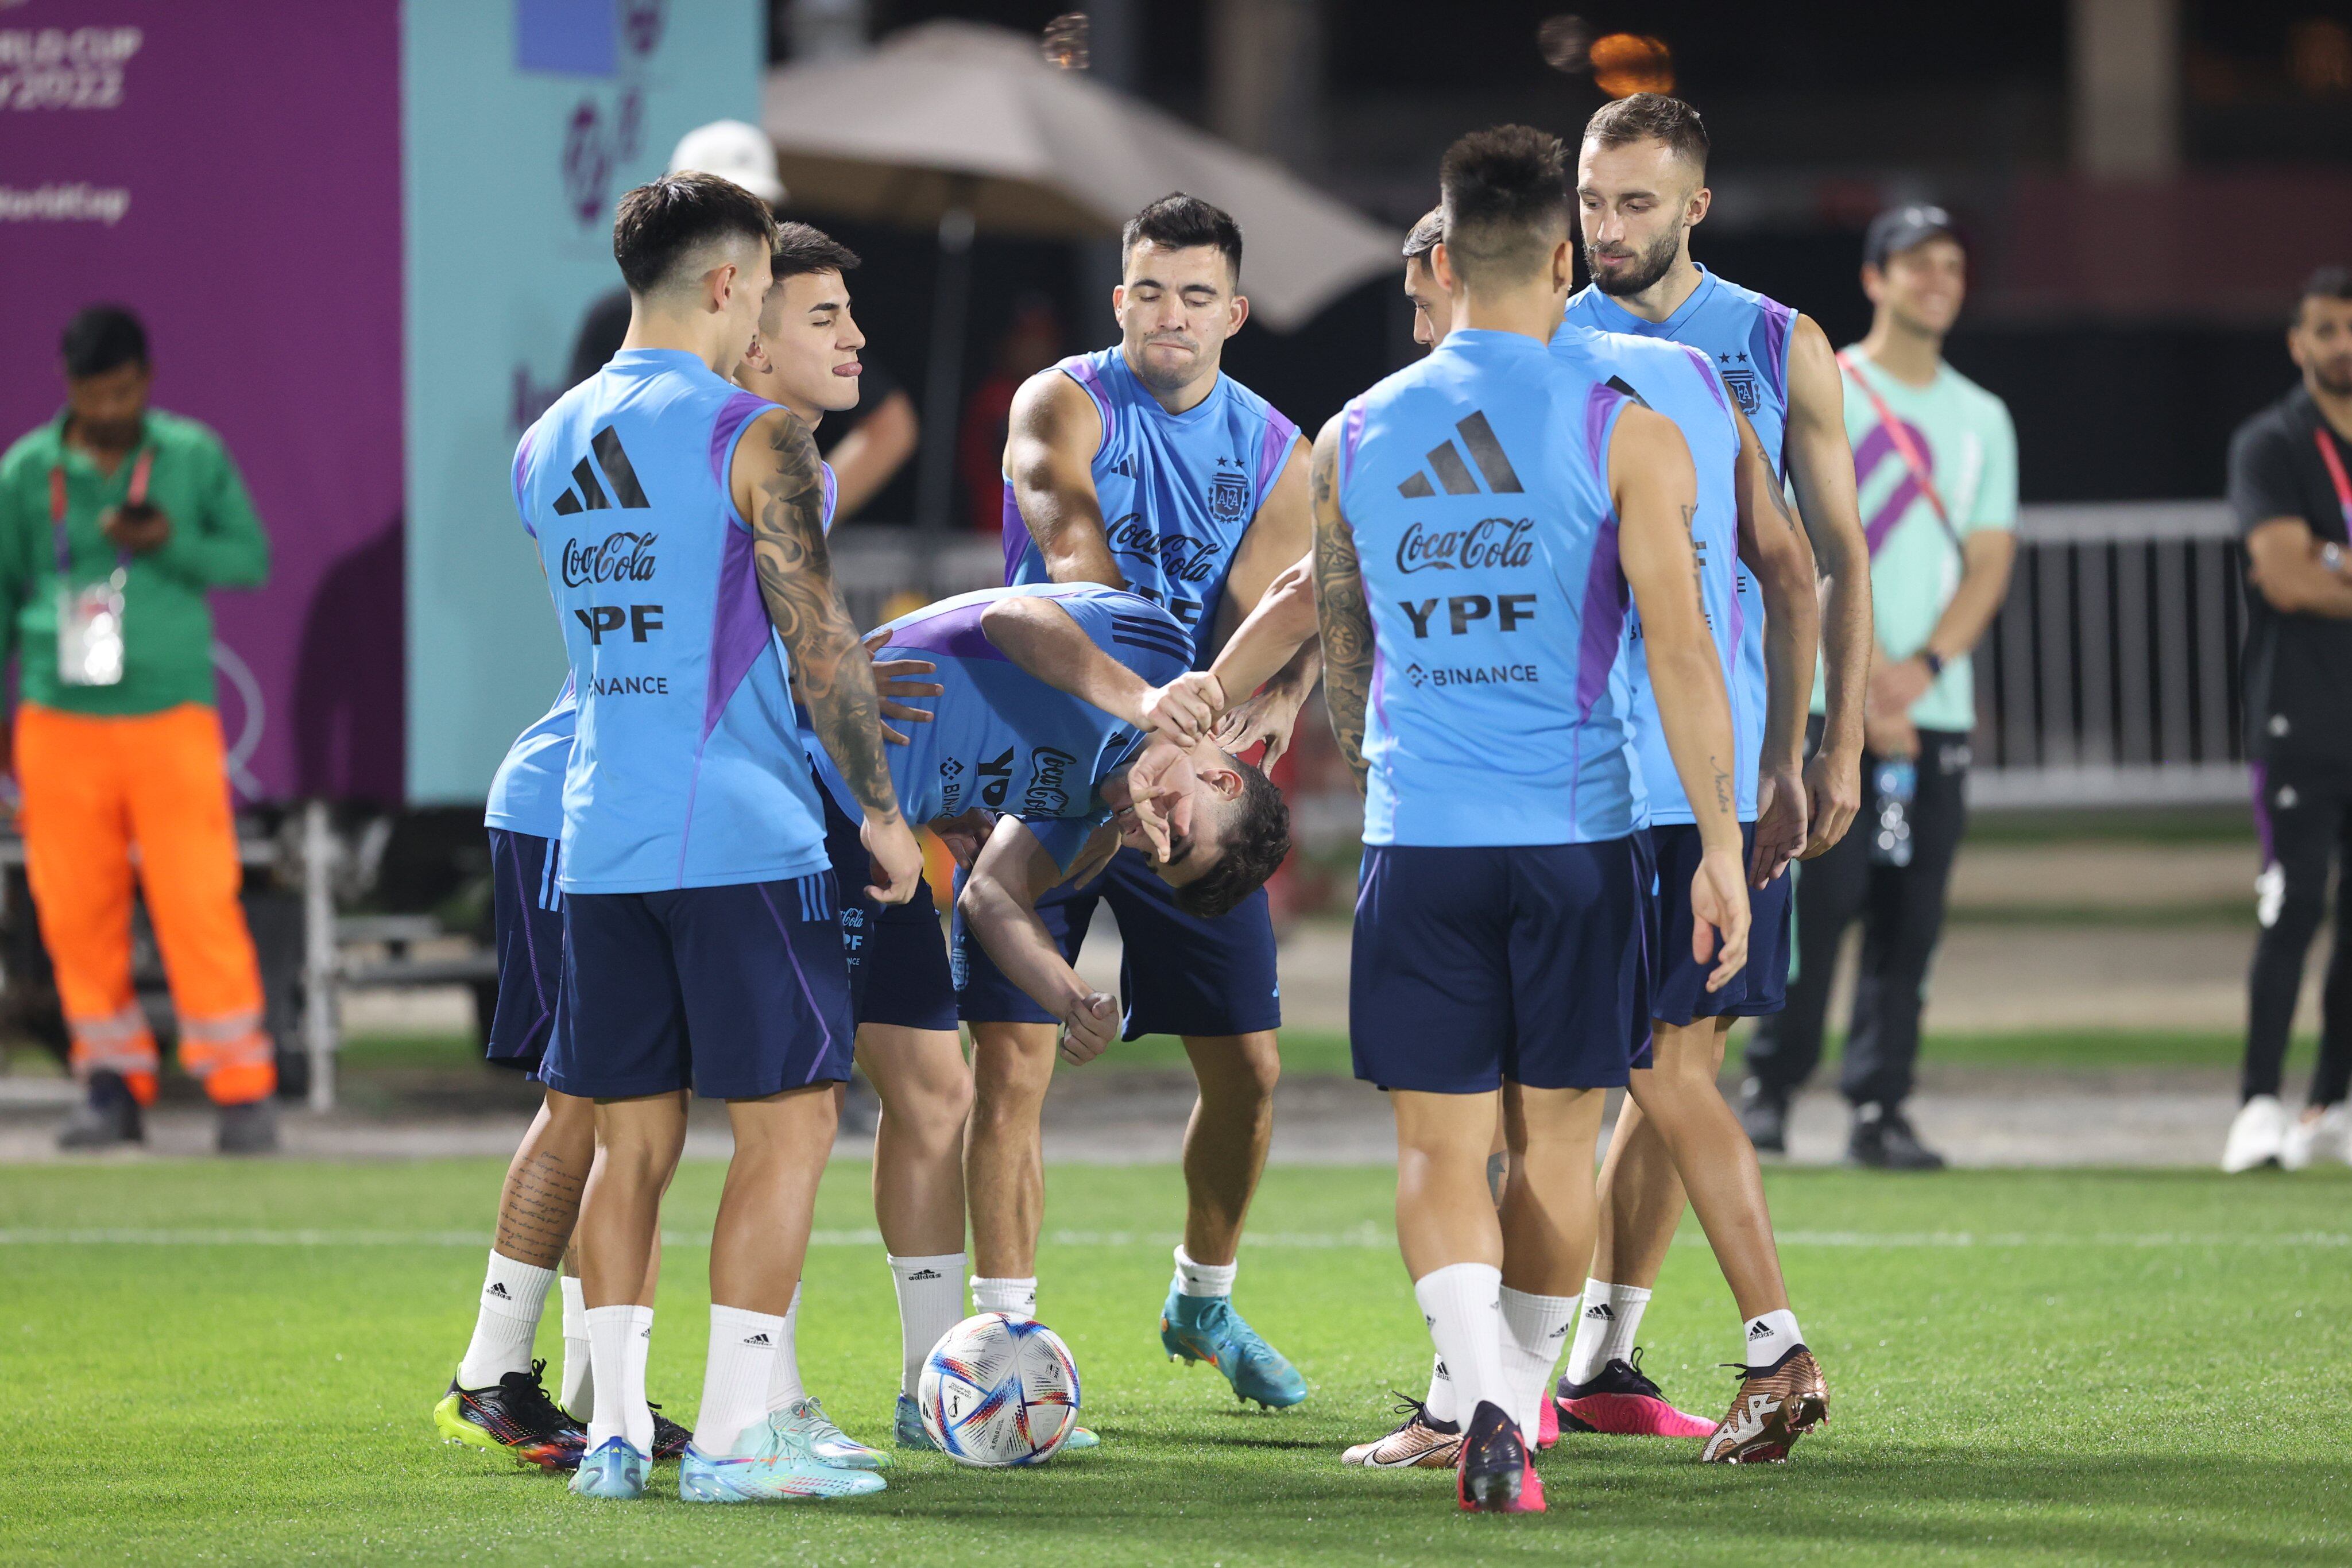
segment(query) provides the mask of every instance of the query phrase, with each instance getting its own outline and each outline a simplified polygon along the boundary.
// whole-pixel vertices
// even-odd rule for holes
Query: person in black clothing
[[[2340,886],[2323,1003],[2322,1045],[2301,1118],[2290,1118],[2280,1099],[2283,1065],[2307,953],[2323,918],[2331,864],[2352,838],[2352,268],[2324,268],[2306,283],[2286,340],[2303,383],[2239,429],[2229,451],[2228,497],[2244,537],[2247,571],[2244,705],[2255,816],[2264,862],[2256,884],[2261,931],[2252,968],[2241,1108],[2227,1138],[2221,1168],[2233,1173],[2273,1163],[2294,1169],[2320,1154],[2352,1164],[2352,1115],[2345,1103],[2352,1080],[2352,877]]]

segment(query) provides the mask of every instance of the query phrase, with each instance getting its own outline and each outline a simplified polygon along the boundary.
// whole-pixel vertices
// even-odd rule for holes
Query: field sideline
[[[0,1385],[24,1432],[12,1483],[0,1492],[0,1557],[8,1562],[933,1562],[1350,1563],[1576,1553],[1581,1561],[2344,1562],[2352,1548],[2352,1477],[2343,1461],[2343,1369],[2352,1353],[2352,1172],[2228,1180],[2198,1173],[1958,1173],[1921,1180],[1781,1170],[1769,1176],[1797,1307],[1831,1377],[1836,1422],[1782,1470],[1706,1470],[1682,1443],[1573,1437],[1543,1462],[1552,1513],[1526,1521],[1456,1516],[1444,1476],[1344,1470],[1336,1449],[1390,1425],[1388,1389],[1418,1389],[1429,1354],[1391,1239],[1389,1172],[1324,1168],[1268,1173],[1236,1301],[1306,1372],[1315,1393],[1295,1412],[1241,1415],[1211,1371],[1167,1364],[1153,1331],[1181,1198],[1177,1173],[1160,1166],[1051,1170],[1043,1313],[1072,1343],[1104,1450],[1034,1473],[972,1473],[918,1456],[871,1501],[778,1510],[683,1508],[665,1466],[646,1503],[583,1505],[550,1479],[435,1440],[427,1416],[468,1330],[499,1167],[484,1160],[403,1165],[85,1166],[0,1170]],[[854,1435],[886,1436],[898,1350],[890,1286],[871,1234],[864,1165],[842,1161],[827,1175],[801,1331],[806,1379]],[[1720,1276],[1687,1228],[1645,1326],[1649,1368],[1685,1407],[1720,1413],[1737,1329]],[[678,1177],[650,1385],[683,1417],[699,1392],[706,1231],[720,1167],[691,1164]],[[541,1347],[560,1354],[551,1310]]]

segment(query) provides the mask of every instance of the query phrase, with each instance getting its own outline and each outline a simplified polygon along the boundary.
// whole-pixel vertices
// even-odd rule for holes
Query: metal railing
[[[2233,517],[2221,501],[2029,507],[2020,515],[2018,555],[2007,601],[1976,655],[1977,725],[1970,803],[1982,807],[2189,804],[2242,800],[2246,790],[2240,674],[2244,618],[2242,554]]]

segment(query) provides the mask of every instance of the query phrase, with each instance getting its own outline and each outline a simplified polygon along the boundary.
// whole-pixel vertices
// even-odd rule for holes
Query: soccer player
[[[577,1464],[584,1430],[573,1413],[591,1409],[593,1386],[584,1302],[575,1264],[561,1277],[564,1354],[560,1398],[549,1402],[530,1352],[547,1293],[566,1257],[594,1150],[593,1103],[550,1089],[509,1170],[473,1337],[434,1419],[446,1440],[511,1452],[525,1461],[561,1470]],[[485,817],[491,850],[499,989],[487,1050],[490,1061],[537,1076],[552,1030],[562,958],[562,893],[558,884],[563,779],[572,749],[579,705],[569,676],[550,710],[520,735],[492,779]],[[759,332],[734,374],[737,383],[790,409],[813,429],[824,413],[855,402],[856,350],[863,341],[849,316],[842,273],[859,265],[856,255],[804,224],[777,226]],[[789,1397],[777,1414],[804,1427],[813,1448],[831,1461],[871,1466],[880,1456],[840,1433],[801,1387],[793,1337],[798,1293],[777,1352],[777,1390]],[[654,1408],[655,1459],[678,1458],[692,1434]],[[640,1303],[650,1315],[659,1248],[656,1240]],[[824,527],[833,522],[835,485],[825,465]],[[906,711],[886,700],[885,713]]]
[[[1811,319],[1706,271],[1689,257],[1689,234],[1707,211],[1706,130],[1696,112],[1674,98],[1642,93],[1605,105],[1589,120],[1579,157],[1578,194],[1591,284],[1571,300],[1561,336],[1622,334],[1702,350],[1737,404],[1770,483],[1755,491],[1762,538],[1778,538],[1787,525],[1778,479],[1791,476],[1814,565],[1829,578],[1820,622],[1826,677],[1809,737],[1815,750],[1800,780],[1786,751],[1794,732],[1764,734],[1764,777],[1743,766],[1741,815],[1766,836],[1776,815],[1792,807],[1805,830],[1801,854],[1817,856],[1842,840],[1859,800],[1859,756],[1872,629],[1867,548],[1859,525],[1837,367],[1825,335]],[[1577,1335],[1558,1390],[1565,1424],[1618,1433],[1715,1437],[1704,1458],[1776,1458],[1769,1439],[1741,1443],[1673,1407],[1639,1368],[1633,1348],[1643,1312],[1681,1214],[1689,1163],[1677,1164],[1640,1099],[1627,1099],[1601,1174],[1601,1225]],[[1741,982],[1710,995],[1680,956],[1688,915],[1668,904],[1663,914],[1654,1013],[1653,1095],[1671,1086],[1688,1113],[1714,1123],[1720,1104],[1714,1087],[1733,1019],[1779,1011],[1790,963],[1790,878],[1774,870],[1755,890],[1756,946]],[[1731,1189],[1716,1197],[1752,1221],[1718,1240],[1717,1251],[1750,1332],[1739,1411],[1758,1396],[1781,1406],[1819,1394],[1811,1355],[1798,1356],[1751,1151],[1718,1143],[1712,1134],[1698,1146]],[[1742,740],[1752,744],[1769,676],[1776,718],[1790,693],[1780,681],[1811,682],[1772,642],[1790,621],[1766,595],[1777,584],[1784,600],[1794,586],[1766,572],[1744,572],[1734,617],[1742,628],[1732,689],[1743,712]],[[1644,755],[1659,838],[1662,896],[1669,857],[1688,844],[1680,809],[1659,758]]]
[[[684,1143],[687,1089],[727,1101],[735,1148],[713,1230],[709,1350],[695,1439],[685,1451],[679,1495],[690,1501],[771,1500],[878,1491],[878,1475],[824,1463],[790,1423],[775,1421],[774,1368],[853,1046],[845,969],[819,800],[797,736],[788,680],[796,677],[814,729],[859,798],[882,901],[904,902],[920,873],[920,855],[884,765],[876,678],[829,577],[821,467],[804,423],[722,379],[751,344],[770,284],[773,224],[755,196],[712,176],[677,174],[630,192],[614,224],[614,253],[633,298],[629,339],[607,368],[561,398],[525,436],[515,463],[518,507],[539,543],[571,656],[581,716],[566,780],[562,864],[565,948],[557,1022],[541,1073],[551,1089],[595,1101],[599,1157],[584,1186],[578,1229],[595,1402],[572,1491],[607,1499],[642,1496],[653,1436],[642,1405],[647,1339],[642,1293],[662,1195]]]
[[[1567,1333],[1594,1225],[1591,1164],[1605,1088],[1626,1084],[1647,1019],[1644,950],[1651,877],[1641,784],[1627,746],[1631,691],[1620,653],[1629,595],[1641,614],[1659,709],[1704,841],[1690,899],[1720,988],[1744,964],[1748,927],[1729,706],[1701,594],[1688,521],[1697,498],[1689,451],[1672,423],[1549,351],[1573,274],[1565,151],[1555,137],[1507,126],[1457,141],[1442,165],[1445,236],[1433,252],[1433,274],[1453,301],[1454,329],[1427,359],[1379,384],[1326,425],[1313,450],[1315,573],[1329,706],[1341,750],[1366,793],[1366,852],[1352,963],[1350,1014],[1357,1074],[1391,1090],[1399,1138],[1398,1226],[1405,1263],[1465,1413],[1456,1494],[1464,1509],[1538,1511],[1544,1497],[1528,1458],[1558,1343]],[[1515,1172],[1496,1212],[1485,1175],[1499,1103]]]
[[[1295,424],[1220,370],[1221,348],[1248,316],[1240,284],[1242,233],[1227,213],[1181,193],[1150,204],[1124,227],[1122,283],[1112,293],[1121,342],[1033,376],[1013,404],[1005,457],[1004,538],[1008,582],[1094,582],[1131,591],[1161,605],[1181,626],[1196,666],[1203,666],[1277,574],[1308,549],[1304,455]],[[1059,888],[1038,906],[1066,960],[1075,959],[1097,904],[1108,902],[1125,939],[1123,1039],[1161,1032],[1182,1036],[1200,1088],[1182,1156],[1189,1207],[1160,1326],[1168,1354],[1213,1364],[1241,1398],[1285,1407],[1306,1398],[1305,1381],[1232,1307],[1239,1237],[1270,1141],[1279,1017],[1275,944],[1261,869],[1235,856],[1182,888],[1170,886],[1131,849],[1121,849],[1100,876]],[[959,933],[960,1013],[972,1028],[976,1095],[967,1160],[975,1256],[974,1309],[1034,1313],[1035,1248],[1044,1207],[1040,1111],[1054,1063],[1058,1019],[999,967],[982,944]],[[1236,711],[1226,737],[1286,737],[1318,673],[1310,646]]]

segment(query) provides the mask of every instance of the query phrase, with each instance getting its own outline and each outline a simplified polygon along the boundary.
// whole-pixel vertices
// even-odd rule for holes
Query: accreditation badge
[[[75,589],[61,582],[58,589],[58,668],[60,684],[70,686],[112,686],[123,679],[125,658],[123,625],[126,572],[119,566],[108,578]]]

